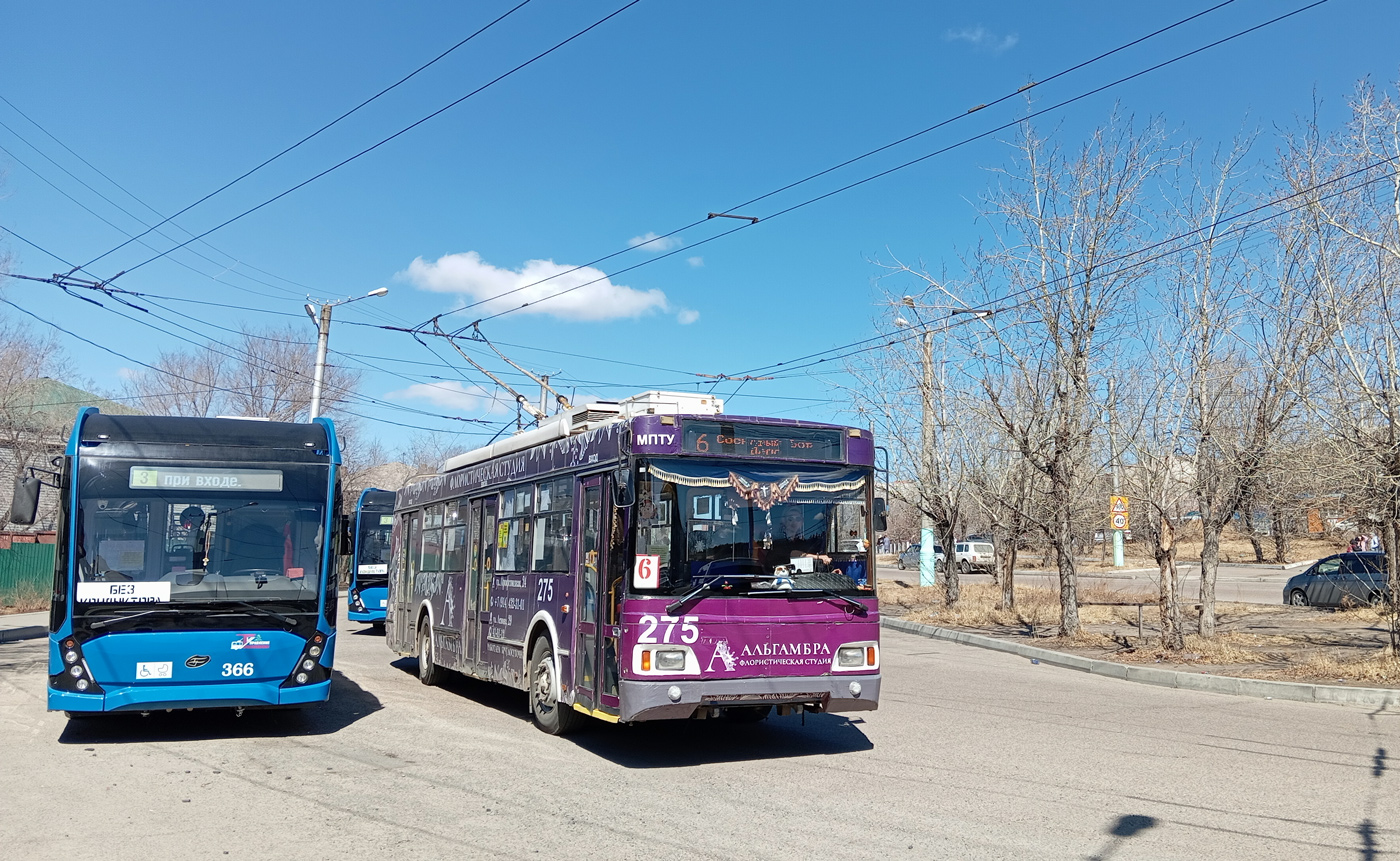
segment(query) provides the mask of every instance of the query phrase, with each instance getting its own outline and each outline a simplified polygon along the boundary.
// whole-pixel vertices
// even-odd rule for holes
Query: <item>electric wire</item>
[[[129,273],[150,264],[251,214],[374,151],[521,70],[546,57],[641,2],[641,0],[631,0],[623,6],[549,48],[476,88],[465,95],[390,135],[266,200],[253,206],[182,243],[126,269],[123,273]]]
[[[1128,49],[1231,4],[1234,0],[1225,1],[1055,73],[1040,81],[1029,84],[995,98],[968,111],[954,115],[925,128],[870,150],[723,210],[726,214],[738,210],[804,184],[961,120],[977,112],[1009,100],[1034,87],[1041,86]],[[418,326],[420,330],[434,319],[458,313],[505,297],[620,256],[640,245],[617,251],[524,285],[481,299],[444,313]],[[699,219],[653,238],[650,242],[666,239],[707,222],[708,218]],[[640,264],[647,265],[699,246],[719,237],[712,238],[679,248]],[[606,276],[610,278],[639,267],[633,266]],[[751,224],[726,231],[719,236],[731,234]],[[596,283],[601,279],[596,279],[563,292]],[[486,317],[476,322],[482,322],[493,317]],[[1329,0],[1319,0],[1318,5]]]
[[[385,88],[306,136],[255,166],[239,176],[164,219],[157,227],[161,226],[236,184],[306,143],[406,82],[488,30],[527,4],[531,0],[523,0],[516,5],[396,82]],[[84,269],[115,252],[133,240],[129,240],[84,264]],[[190,241],[204,237],[206,233]]]
[[[1324,4],[1331,0],[1316,0],[1309,4],[1128,75],[1041,109],[1031,111],[1018,118],[907,161],[765,215],[717,235],[678,248],[650,260],[559,291],[530,302],[481,318],[478,322],[485,322],[548,301],[637,268],[695,248],[715,240],[791,213],[916,165],[938,156],[1022,124],[1032,119],[1060,109],[1254,32]]]

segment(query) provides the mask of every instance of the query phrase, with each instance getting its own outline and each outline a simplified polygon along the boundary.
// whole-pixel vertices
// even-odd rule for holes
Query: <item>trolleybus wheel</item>
[[[371,622],[371,627],[374,634],[380,636],[384,636],[386,627],[384,621]]]
[[[437,685],[441,678],[441,669],[434,663],[431,640],[431,626],[426,621],[420,626],[419,637],[418,662],[418,675],[421,683],[425,685]]]
[[[98,712],[64,711],[65,717],[70,720],[80,720],[85,721],[97,718],[102,713]]]
[[[563,735],[573,731],[582,723],[582,716],[570,707],[560,704],[555,697],[554,657],[548,638],[542,636],[536,640],[532,650],[529,681],[530,710],[536,726],[547,733],[554,735]]]

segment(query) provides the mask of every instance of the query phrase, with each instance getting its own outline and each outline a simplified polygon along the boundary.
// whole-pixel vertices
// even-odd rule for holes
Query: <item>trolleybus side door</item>
[[[408,648],[417,642],[416,624],[417,620],[417,609],[413,604],[420,550],[422,511],[415,511],[401,516],[406,521],[402,524],[403,544],[399,549],[397,589],[391,599],[395,607],[394,636],[399,649]]]
[[[577,495],[579,533],[580,539],[577,545],[576,578],[574,593],[578,598],[572,660],[576,703],[591,710],[596,709],[599,659],[601,654],[598,628],[603,581],[605,546],[603,539],[603,480],[600,475],[581,480],[581,493]]]
[[[480,501],[480,513],[479,517],[481,541],[477,557],[478,575],[470,586],[475,597],[472,643],[468,648],[468,653],[476,665],[484,669],[485,658],[483,654],[491,620],[490,603],[490,591],[498,541],[497,518],[498,495],[493,494]],[[476,512],[475,502],[472,512]]]

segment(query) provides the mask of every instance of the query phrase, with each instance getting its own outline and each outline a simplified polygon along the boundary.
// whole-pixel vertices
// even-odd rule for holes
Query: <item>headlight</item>
[[[78,658],[77,652],[70,650],[65,653],[64,658],[65,662],[71,665],[77,662]]]
[[[302,669],[308,671],[312,670],[315,666],[315,662],[311,659],[307,659],[302,662]]]
[[[308,675],[304,672],[299,672],[295,677],[296,682],[300,684],[306,683],[308,679]]]
[[[70,674],[75,678],[80,678],[83,674],[83,669],[79,666],[75,665],[70,668]]]
[[[90,687],[89,682],[85,679],[79,679],[76,683],[77,690],[81,692],[86,690]]]
[[[312,658],[317,657],[322,654],[322,650],[320,646],[313,645],[308,649],[308,653]]]
[[[685,668],[686,651],[681,650],[658,650],[655,654],[655,666],[658,671],[666,670],[679,671]]]
[[[842,647],[838,650],[837,661],[839,666],[846,667],[859,667],[865,665],[865,649],[862,647]]]

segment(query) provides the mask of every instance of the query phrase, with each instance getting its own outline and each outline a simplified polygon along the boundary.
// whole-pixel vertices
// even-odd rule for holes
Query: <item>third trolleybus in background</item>
[[[353,546],[350,564],[347,618],[352,621],[368,622],[381,627],[386,616],[389,546],[395,499],[394,492],[367,487],[360,495],[354,515],[353,532]]]
[[[399,490],[391,550],[387,638],[391,649],[418,656],[421,680],[433,684],[443,668],[525,689],[536,724],[548,732],[566,732],[587,714],[610,722],[720,716],[754,720],[777,711],[851,711],[877,708],[881,656],[871,531],[883,517],[883,501],[873,498],[873,438],[866,430],[777,419],[724,416],[716,399],[692,394],[649,392],[632,398],[571,408],[539,428],[447,460],[441,474]]]

